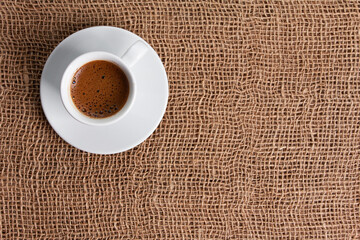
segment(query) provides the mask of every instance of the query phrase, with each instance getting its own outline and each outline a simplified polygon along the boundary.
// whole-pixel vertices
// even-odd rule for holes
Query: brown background
[[[360,104],[360,7],[357,1],[298,2],[260,1],[235,4],[228,2],[137,2],[117,3],[85,1],[23,1],[1,0],[0,5],[1,135],[0,162],[0,239],[93,239],[104,238],[151,239],[360,239],[360,233]],[[134,32],[149,42],[161,57],[169,77],[170,93],[167,111],[162,122],[153,135],[138,147],[124,153],[107,156],[85,153],[65,143],[52,129],[45,118],[40,105],[39,90],[41,71],[49,54],[61,40],[78,30],[95,25],[108,25],[120,27]]]

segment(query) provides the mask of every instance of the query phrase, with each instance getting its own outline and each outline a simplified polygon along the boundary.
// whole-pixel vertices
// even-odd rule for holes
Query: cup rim
[[[120,57],[111,53],[106,52],[102,51],[93,51],[82,54],[71,61],[64,71],[61,81],[60,88],[60,93],[62,102],[65,108],[70,115],[75,119],[80,122],[84,124],[96,126],[104,126],[112,124],[118,121],[122,118],[128,113],[132,106],[134,102],[136,90],[136,86],[134,78],[132,73],[129,68]],[[111,62],[118,66],[125,74],[129,83],[129,93],[128,98],[125,104],[120,111],[113,115],[105,118],[92,118],[83,114],[75,105],[70,96],[70,91],[71,81],[73,76],[79,68],[88,63],[97,60],[102,60]]]

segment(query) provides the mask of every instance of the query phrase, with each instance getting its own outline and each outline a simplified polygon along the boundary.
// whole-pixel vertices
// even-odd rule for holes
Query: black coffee
[[[93,118],[104,118],[109,117],[120,111],[127,101],[129,93],[129,82],[124,72],[116,65],[110,62],[101,60],[97,60],[85,64],[77,70],[73,77],[71,87],[71,96],[75,105],[83,114]]]

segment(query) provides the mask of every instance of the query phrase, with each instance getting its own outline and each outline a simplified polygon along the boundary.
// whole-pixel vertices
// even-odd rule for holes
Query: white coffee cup
[[[145,54],[148,48],[143,42],[139,40],[129,47],[127,51],[120,57],[110,53],[101,51],[89,52],[81,55],[75,59],[69,64],[64,73],[61,82],[61,86],[60,88],[62,101],[66,109],[72,117],[82,123],[90,125],[102,126],[111,124],[119,120],[127,114],[132,107],[136,94],[136,80],[132,73],[132,68]],[[76,108],[70,94],[70,89],[74,74],[75,74],[78,69],[87,63],[96,60],[105,60],[113,63],[122,69],[128,79],[129,85],[129,95],[125,104],[119,112],[107,118],[91,118],[84,114]]]

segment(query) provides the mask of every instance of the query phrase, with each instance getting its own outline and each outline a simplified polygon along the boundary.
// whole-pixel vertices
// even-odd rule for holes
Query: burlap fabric
[[[0,61],[1,92],[0,213],[0,239],[360,239],[360,233],[360,17],[360,3],[355,1],[298,1],[243,2],[238,4],[227,2],[144,2],[130,1],[126,3],[82,1],[23,1],[1,0],[0,5],[1,20]],[[161,124],[152,136],[139,146],[127,152],[108,156],[85,153],[65,143],[52,129],[45,118],[40,105],[39,90],[41,71],[49,54],[61,40],[78,30],[95,25],[109,25],[124,28],[138,34],[151,44],[161,57],[169,77],[170,93],[167,111]]]

